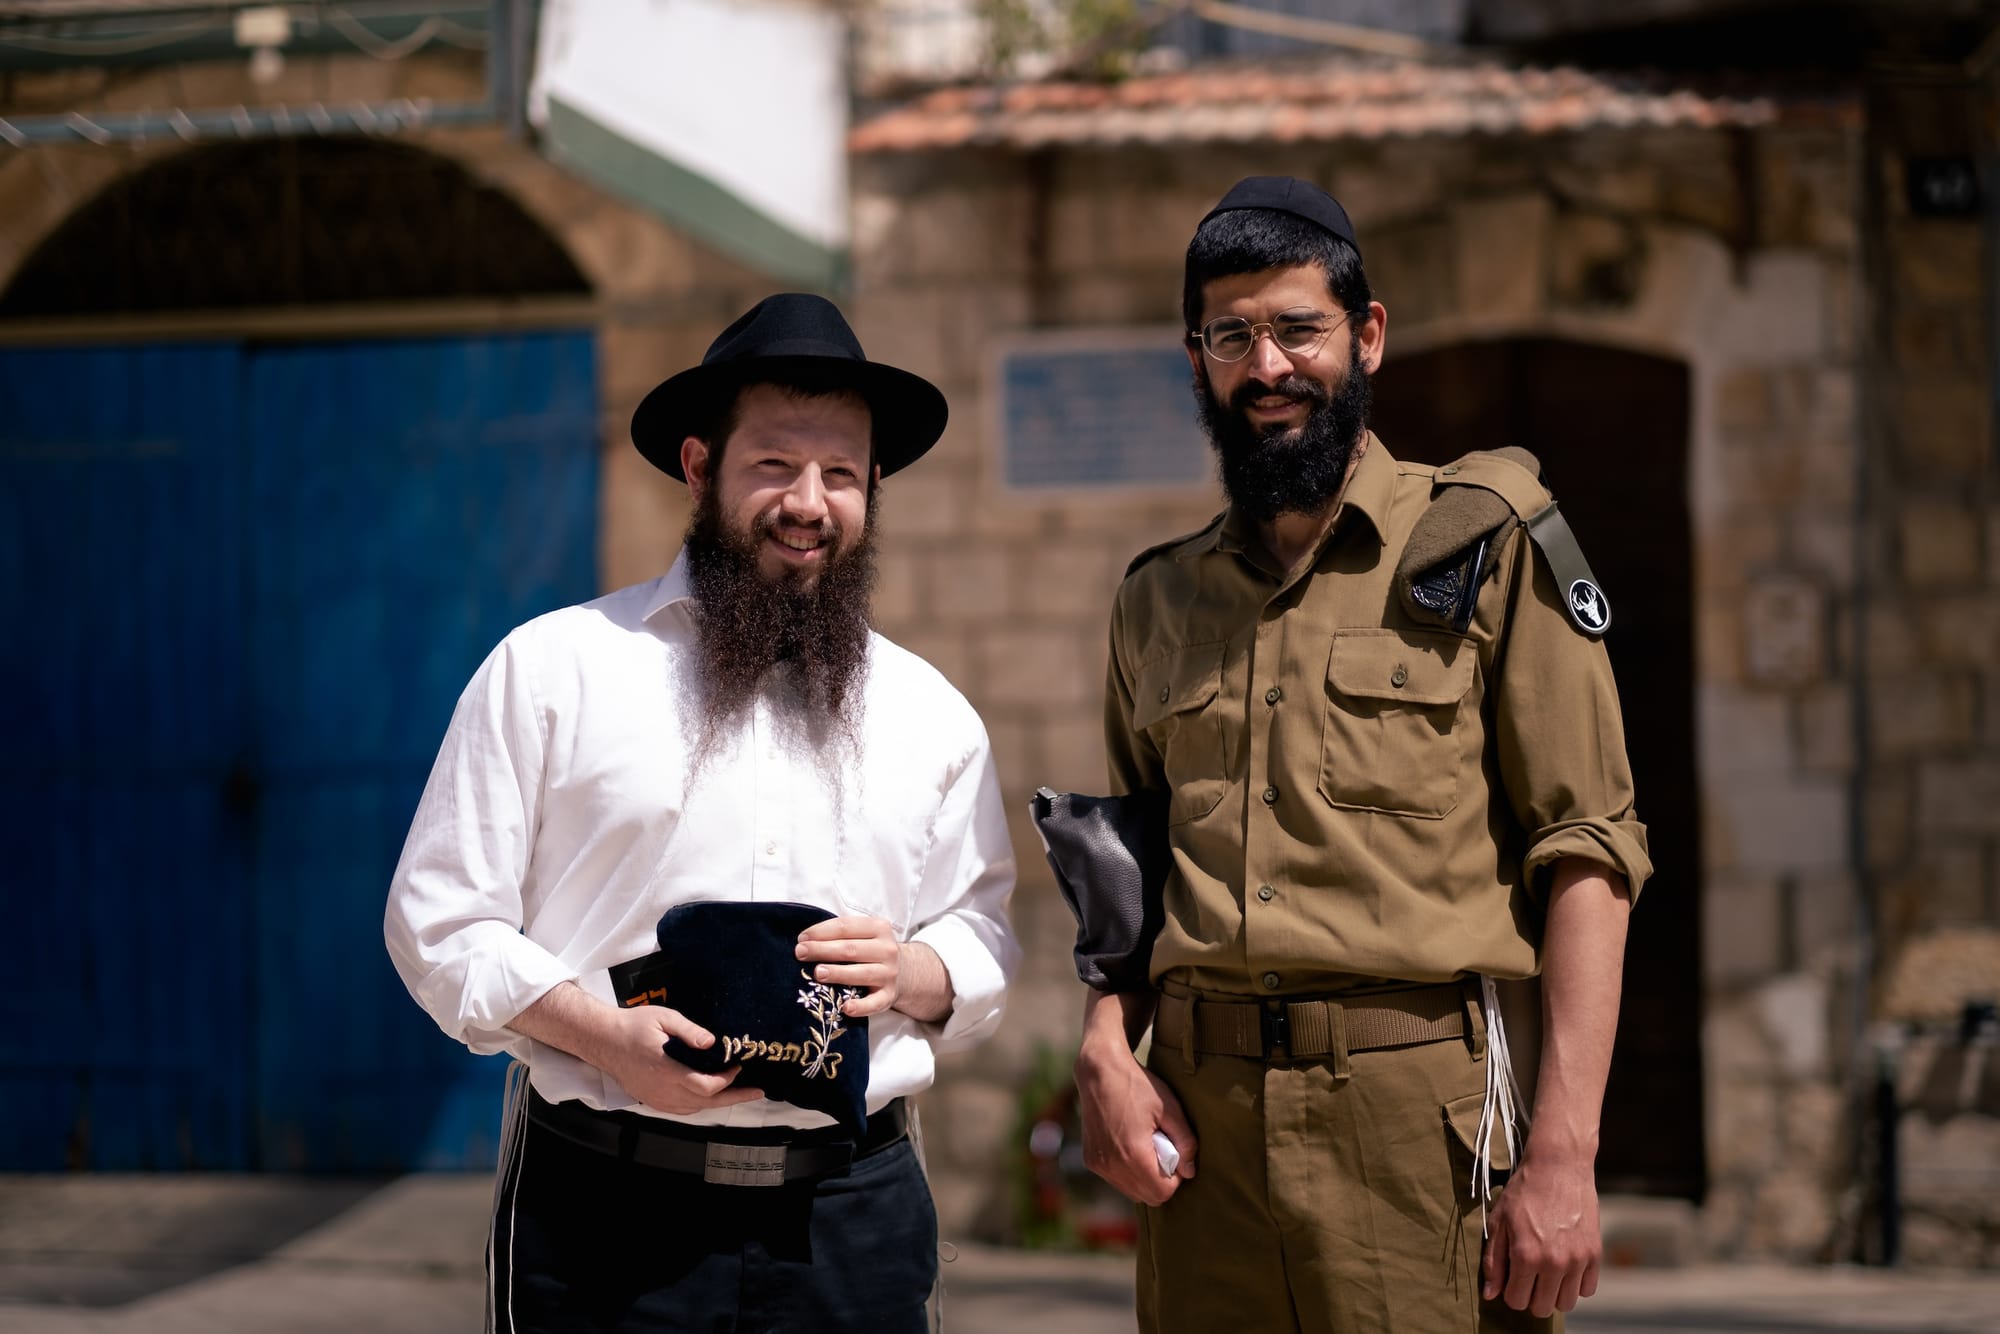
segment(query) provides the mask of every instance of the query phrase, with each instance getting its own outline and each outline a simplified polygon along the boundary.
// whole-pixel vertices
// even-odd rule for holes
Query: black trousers
[[[489,1256],[493,1326],[501,1334],[647,1334],[688,1331],[740,1334],[837,1334],[849,1331],[920,1334],[927,1329],[925,1306],[937,1275],[937,1223],[927,1183],[907,1137],[855,1161],[843,1172],[773,1187],[711,1185],[694,1174],[638,1166],[589,1149],[527,1121],[503,1170]]]

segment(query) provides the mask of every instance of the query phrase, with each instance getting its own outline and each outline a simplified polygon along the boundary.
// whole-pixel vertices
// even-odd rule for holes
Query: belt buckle
[[[780,1186],[784,1183],[787,1150],[785,1145],[744,1145],[710,1142],[705,1145],[703,1180],[707,1183],[737,1186]]]
[[[1290,1059],[1288,1010],[1283,1002],[1260,1007],[1260,1035],[1264,1058],[1269,1061],[1281,1047],[1286,1058]]]

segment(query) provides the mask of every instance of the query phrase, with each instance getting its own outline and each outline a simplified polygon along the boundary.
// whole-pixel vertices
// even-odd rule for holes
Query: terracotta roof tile
[[[849,145],[855,153],[916,151],[974,145],[1019,148],[1260,141],[1315,142],[1472,134],[1550,134],[1602,128],[1717,128],[1799,123],[1856,125],[1860,114],[1853,99],[1726,95],[1627,75],[1599,74],[1573,68],[1527,68],[1490,64],[1456,66],[1358,61],[1348,57],[1304,67],[1218,66],[1104,84],[1054,81],[995,87],[956,87],[939,90],[874,117],[851,131]]]

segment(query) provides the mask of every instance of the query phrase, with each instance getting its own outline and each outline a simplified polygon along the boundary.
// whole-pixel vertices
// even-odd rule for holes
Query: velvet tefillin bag
[[[714,1046],[700,1050],[671,1037],[663,1046],[669,1059],[710,1074],[739,1064],[736,1086],[761,1088],[768,1097],[828,1114],[859,1136],[866,1126],[868,1070],[868,1020],[843,1015],[840,1004],[862,992],[814,981],[811,965],[795,957],[800,932],[835,915],[822,908],[797,903],[696,902],[672,907],[657,923],[658,953],[611,970],[621,1004],[659,1003],[677,1010],[715,1036]]]

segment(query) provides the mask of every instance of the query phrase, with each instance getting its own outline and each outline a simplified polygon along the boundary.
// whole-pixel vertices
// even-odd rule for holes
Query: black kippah
[[[1283,176],[1252,176],[1239,181],[1202,220],[1203,225],[1220,214],[1238,210],[1261,209],[1287,213],[1313,223],[1359,252],[1358,243],[1346,212],[1334,198],[1314,185],[1296,178]]]

